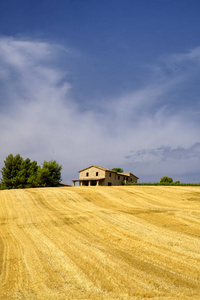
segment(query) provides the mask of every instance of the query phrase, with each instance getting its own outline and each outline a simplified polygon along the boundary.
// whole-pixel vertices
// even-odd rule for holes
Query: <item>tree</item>
[[[38,168],[37,163],[38,162],[34,161],[32,162],[31,162],[27,171],[27,178],[26,187],[35,187],[39,186],[38,179],[37,181],[37,176]]]
[[[180,181],[176,181],[175,183],[176,185],[180,185]]]
[[[11,154],[7,156],[5,161],[4,162],[4,166],[2,169],[2,187],[5,188],[11,189],[12,188],[19,188],[32,187],[32,185],[30,181],[30,177],[32,176],[36,176],[38,167],[36,161],[31,162],[29,158],[28,157],[25,161],[18,153],[15,157]]]
[[[123,169],[119,168],[112,168],[112,170],[118,173],[123,173]]]
[[[37,176],[37,180],[40,186],[47,187],[51,187],[58,186],[61,181],[61,174],[62,166],[61,166],[55,161],[48,161],[50,162],[44,161],[43,166],[38,168]]]
[[[18,188],[21,188],[34,187],[33,181],[30,181],[30,178],[35,177],[37,177],[37,172],[38,168],[37,163],[36,161],[30,162],[32,161],[28,158],[22,161],[20,170],[18,174]]]
[[[19,180],[18,175],[21,168],[21,164],[22,164],[23,159],[18,153],[15,157],[11,154],[7,156],[4,162],[4,167],[3,167],[1,172],[2,174],[2,186],[5,188],[11,189],[12,188],[16,188],[18,184]]]
[[[52,186],[58,186],[61,179],[61,173],[62,167],[55,161],[49,161],[51,162],[44,161],[42,167],[38,167],[36,161],[30,162],[32,161],[28,158],[24,160],[18,153],[15,157],[10,153],[4,162],[4,166],[1,171],[2,175],[2,179],[0,185],[0,189],[23,188],[27,188],[45,186],[49,187]]]
[[[170,177],[165,176],[161,178],[160,181],[161,184],[168,184],[173,183],[173,179]]]

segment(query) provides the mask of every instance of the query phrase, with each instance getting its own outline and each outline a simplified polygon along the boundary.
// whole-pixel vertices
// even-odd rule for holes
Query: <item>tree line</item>
[[[42,166],[38,166],[36,161],[32,161],[28,158],[24,159],[18,154],[13,157],[13,154],[9,154],[4,161],[4,165],[1,171],[2,176],[0,184],[0,189],[13,189],[22,188],[45,187],[53,187],[58,186],[61,181],[61,174],[62,166],[58,164],[55,160],[49,161],[44,161]]]
[[[161,185],[174,186],[200,186],[200,183],[182,183],[179,181],[175,181],[175,183],[171,177],[169,177],[165,176],[160,179],[160,182],[153,182],[155,183],[150,182],[146,183],[127,183],[124,185],[146,185],[157,186]]]

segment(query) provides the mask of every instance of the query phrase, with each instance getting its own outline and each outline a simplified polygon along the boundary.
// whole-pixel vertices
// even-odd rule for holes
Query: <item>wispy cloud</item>
[[[2,37],[0,41],[0,86],[1,90],[0,109],[0,136],[1,142],[0,163],[2,168],[3,159],[10,153],[19,153],[25,157],[35,159],[40,163],[44,160],[55,159],[63,165],[63,178],[69,182],[75,176],[78,169],[93,163],[109,167],[121,166],[128,171],[134,172],[142,179],[148,173],[154,175],[167,169],[174,173],[174,159],[180,172],[187,172],[181,168],[182,160],[187,160],[190,171],[196,171],[196,164],[199,159],[199,118],[193,116],[199,114],[199,109],[190,109],[188,94],[191,81],[198,79],[199,61],[199,48],[191,50],[189,54],[180,54],[164,58],[153,66],[149,80],[143,84],[143,88],[113,99],[106,99],[100,103],[94,99],[92,106],[87,106],[83,111],[83,106],[71,96],[71,86],[66,76],[67,72],[67,66],[63,59],[64,55],[68,56],[73,55],[72,50],[66,51],[57,45],[31,40],[22,40]],[[167,72],[174,65],[191,71],[182,73],[175,70]],[[197,90],[191,92],[191,98],[197,96]],[[194,73],[189,66],[194,65],[195,60]],[[185,110],[182,106],[183,102],[187,103]],[[159,170],[160,161],[163,167]],[[168,165],[164,164],[167,159]],[[180,92],[183,86],[184,91]]]
[[[167,63],[171,62],[171,64],[182,64],[188,62],[189,62],[190,65],[192,61],[196,65],[197,63],[200,64],[200,47],[195,47],[197,48],[191,49],[186,53],[181,53],[175,54],[165,57],[165,61],[169,62]]]

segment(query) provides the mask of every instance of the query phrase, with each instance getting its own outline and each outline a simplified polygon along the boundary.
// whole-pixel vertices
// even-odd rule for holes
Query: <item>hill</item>
[[[141,299],[145,298],[162,299],[199,299],[200,287],[200,187],[122,186],[120,187],[102,187],[48,188],[0,191],[0,299]]]

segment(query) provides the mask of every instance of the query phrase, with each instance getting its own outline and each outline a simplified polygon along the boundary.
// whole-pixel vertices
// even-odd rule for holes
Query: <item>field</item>
[[[199,299],[200,291],[200,187],[126,186],[119,187],[93,187],[53,188],[14,190],[8,190],[0,191],[0,299],[105,299]]]

